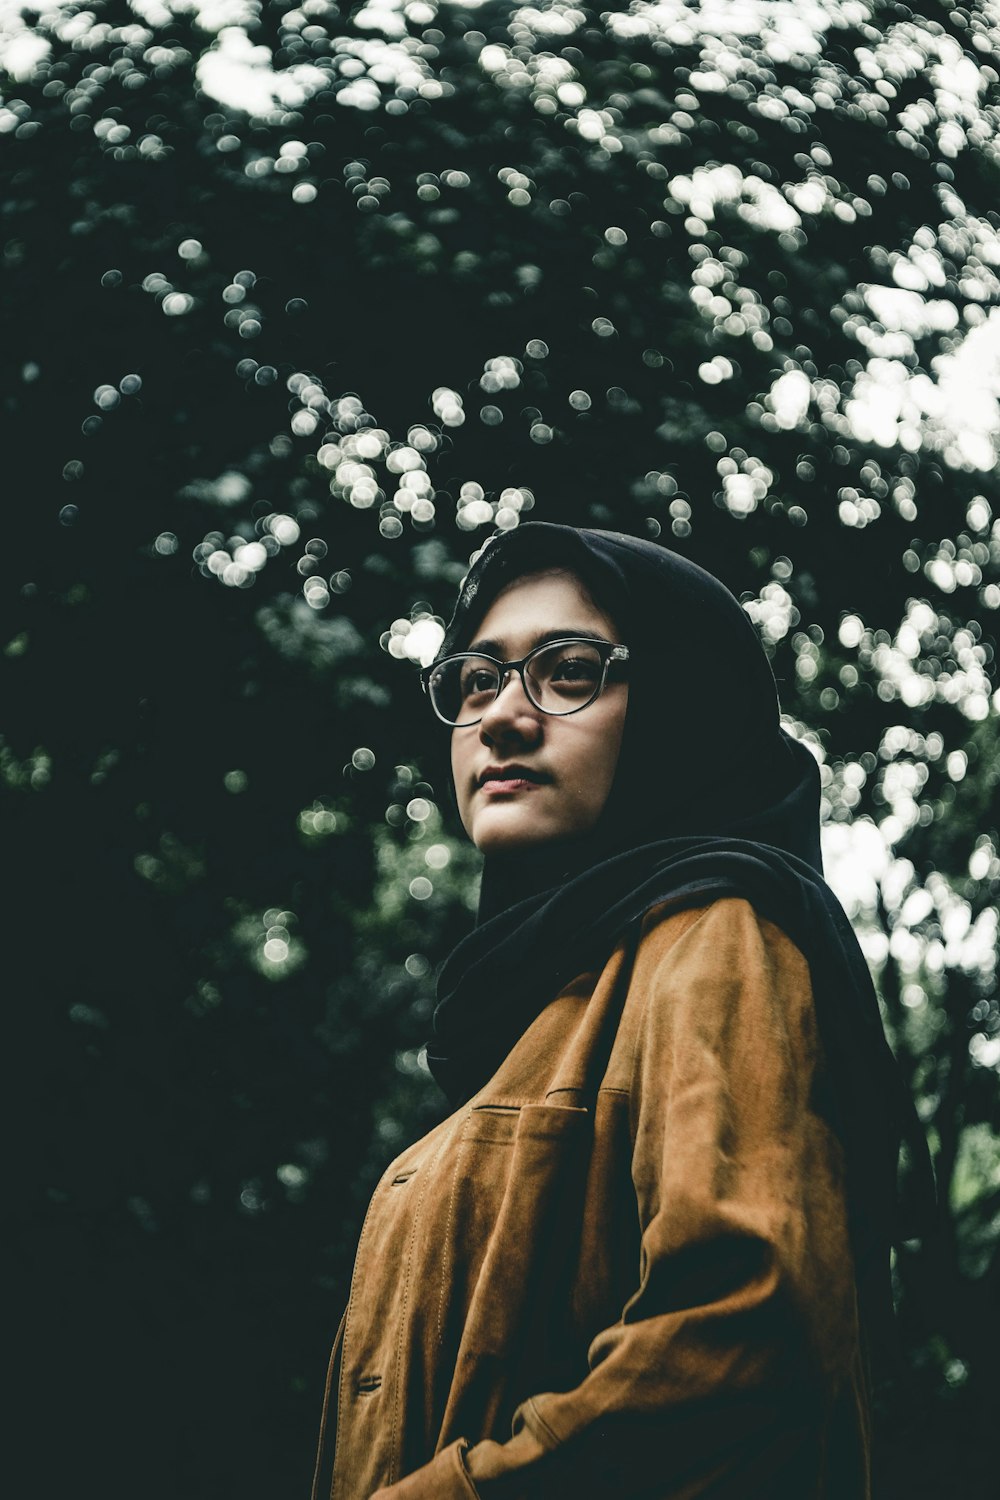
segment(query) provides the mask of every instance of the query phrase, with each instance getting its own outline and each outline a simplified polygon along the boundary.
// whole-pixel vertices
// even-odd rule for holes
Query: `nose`
[[[527,696],[521,679],[517,671],[509,671],[498,695],[487,708],[478,726],[481,742],[494,746],[508,742],[535,744],[542,733],[542,712],[533,705]]]

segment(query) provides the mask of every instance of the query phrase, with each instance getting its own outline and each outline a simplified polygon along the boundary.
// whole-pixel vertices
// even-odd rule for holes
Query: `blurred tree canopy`
[[[34,1493],[223,1500],[306,1493],[323,1376],[368,1190],[386,1160],[440,1110],[419,1055],[432,1004],[434,966],[471,920],[477,867],[450,822],[437,740],[416,687],[414,662],[429,659],[470,556],[492,532],[538,517],[659,537],[717,573],[739,594],[771,650],[786,713],[823,764],[828,871],[864,938],[895,1044],[933,1142],[944,1212],[939,1240],[905,1247],[895,1264],[905,1357],[881,1408],[882,1495],[986,1497],[996,1464],[987,1440],[1000,1396],[1000,1194],[996,628],[1000,596],[1000,108],[997,5],[873,0],[638,0],[605,13],[571,4],[217,0],[13,4],[0,14],[4,469],[2,775],[12,912],[6,1033],[12,1077],[14,1296]]]

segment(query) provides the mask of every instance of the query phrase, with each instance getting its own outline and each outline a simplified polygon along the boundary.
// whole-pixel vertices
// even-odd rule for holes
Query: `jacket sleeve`
[[[672,1500],[703,1495],[817,1494],[821,1487],[817,1467],[831,1413],[846,1397],[856,1416],[860,1397],[857,1314],[839,1144],[814,1105],[820,1060],[808,966],[793,944],[742,900],[724,900],[694,914],[678,938],[673,923],[647,918],[625,1009],[634,1017],[635,1051],[629,1095],[633,1136],[632,1177],[642,1235],[635,1289],[617,1321],[592,1339],[586,1377],[572,1390],[537,1394],[520,1404],[508,1442],[453,1443],[412,1475],[378,1492],[374,1500],[527,1500],[556,1495]],[[842,1493],[863,1494],[861,1481]]]

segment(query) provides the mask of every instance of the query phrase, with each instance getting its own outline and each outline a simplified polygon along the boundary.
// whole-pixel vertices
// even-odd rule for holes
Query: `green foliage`
[[[2,369],[8,545],[4,548],[2,781],[17,895],[11,944],[30,959],[10,1010],[18,1072],[18,1247],[25,1272],[26,1386],[68,1337],[66,1473],[105,1493],[249,1497],[306,1483],[322,1376],[369,1187],[383,1164],[439,1107],[420,1062],[437,962],[470,921],[476,868],[447,807],[441,743],[417,691],[413,663],[431,654],[472,549],[530,515],[660,537],[712,569],[743,598],[771,651],[786,711],[823,762],[829,872],[864,936],[895,1042],[935,1147],[945,1226],[937,1244],[905,1248],[896,1262],[906,1358],[883,1414],[885,1493],[986,1495],[986,1421],[997,1400],[998,1137],[996,617],[1000,607],[998,86],[994,7],[860,1],[732,7],[637,4],[605,14],[566,4],[243,5],[174,9],[164,0],[6,13],[0,34],[5,356]]]

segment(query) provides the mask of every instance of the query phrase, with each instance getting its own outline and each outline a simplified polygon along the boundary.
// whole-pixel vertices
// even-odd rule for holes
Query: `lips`
[[[484,789],[488,787],[512,790],[526,784],[542,784],[551,779],[542,773],[520,764],[514,763],[503,766],[490,765],[479,776],[479,788]]]

